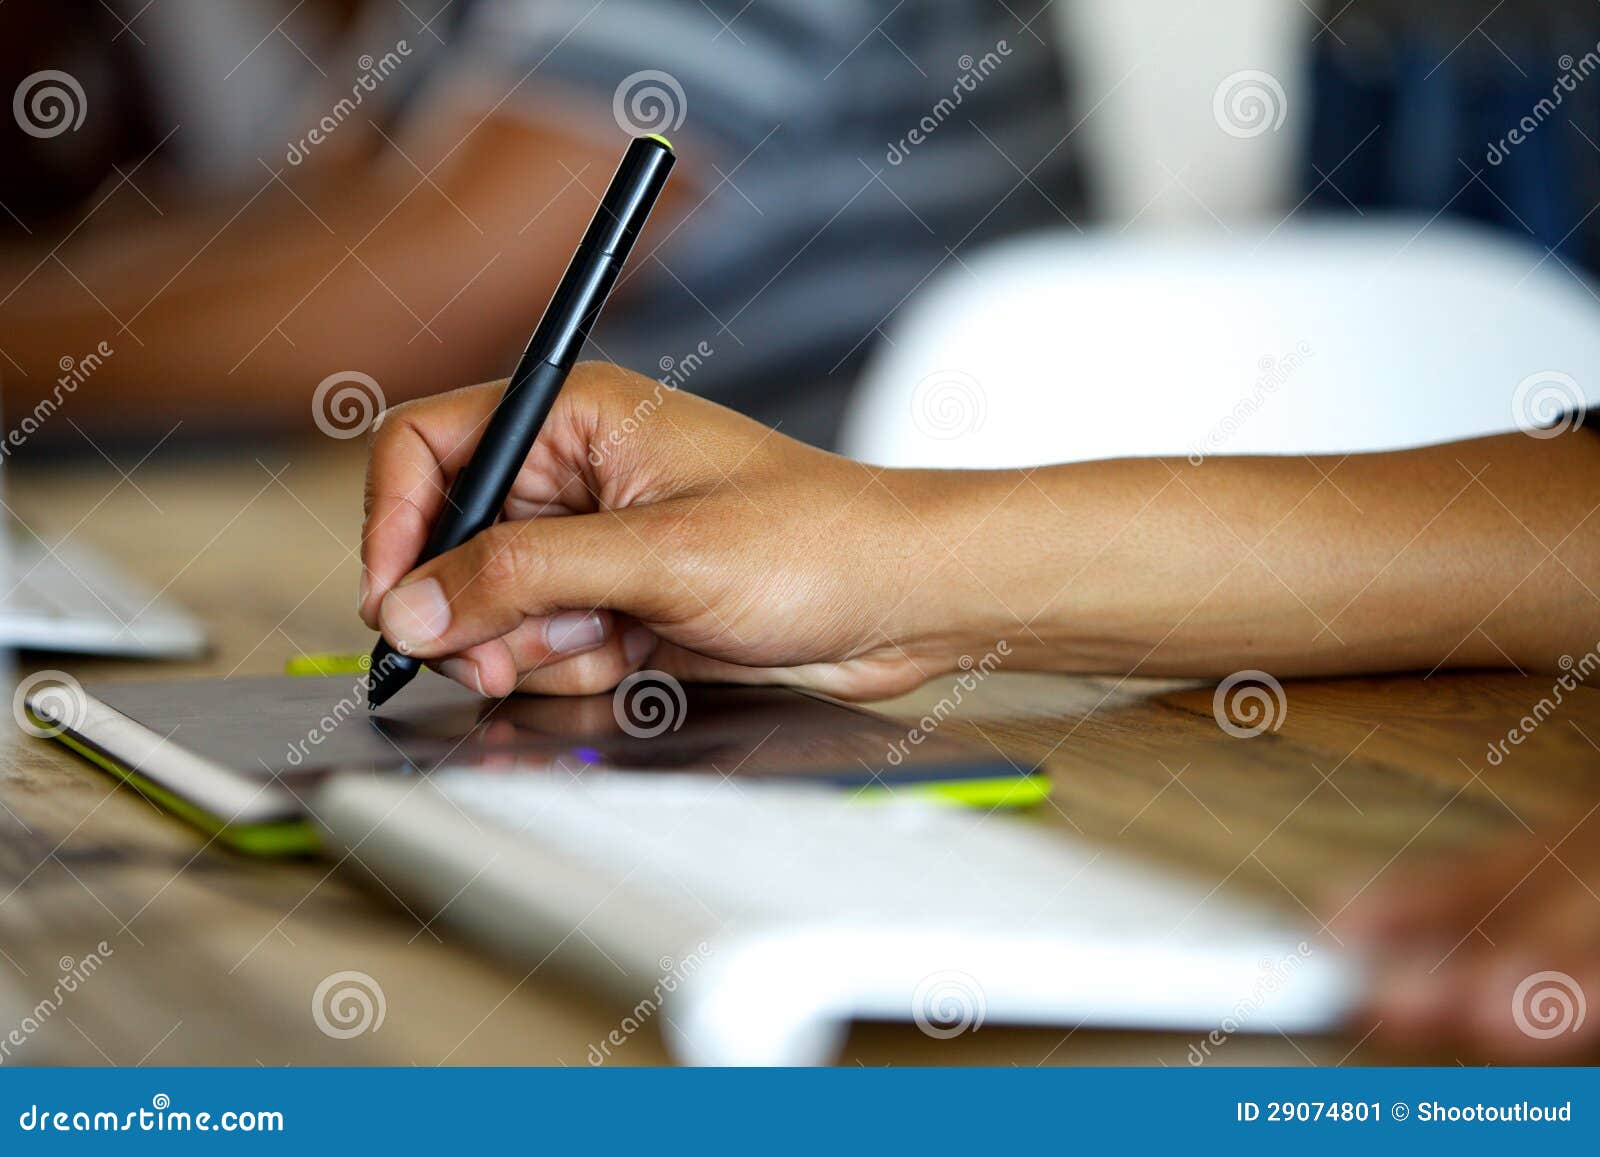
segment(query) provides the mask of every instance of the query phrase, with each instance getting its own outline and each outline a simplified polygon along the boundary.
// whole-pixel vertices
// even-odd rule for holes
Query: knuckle
[[[391,476],[396,460],[395,449],[411,424],[408,413],[417,403],[409,402],[386,409],[365,435],[367,454],[367,462],[363,490],[363,512],[370,515],[380,493],[392,486]]]
[[[410,425],[415,417],[421,401],[414,400],[398,404],[385,406],[371,425],[366,435],[366,442],[370,454],[394,442],[403,428]]]
[[[579,395],[604,407],[635,404],[651,390],[655,383],[630,370],[608,362],[590,361],[577,365],[569,379],[569,385],[576,383]]]
[[[538,589],[540,583],[541,555],[526,530],[527,523],[499,524],[475,537],[469,558],[474,570],[469,584],[481,587],[496,598],[505,599],[528,589]]]

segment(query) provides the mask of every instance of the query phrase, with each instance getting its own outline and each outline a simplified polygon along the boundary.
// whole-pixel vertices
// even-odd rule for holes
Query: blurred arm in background
[[[12,407],[48,394],[61,358],[80,358],[108,339],[117,351],[79,390],[96,401],[73,406],[73,420],[126,430],[128,422],[306,425],[309,395],[321,379],[344,370],[372,375],[389,401],[502,373],[538,312],[629,133],[665,132],[684,159],[591,344],[597,355],[719,399],[813,443],[829,444],[860,362],[898,308],[945,265],[958,269],[970,247],[1041,225],[1071,226],[1082,205],[1059,47],[1040,32],[1044,0],[906,0],[887,13],[870,6],[778,0],[723,13],[699,0],[433,0],[356,6],[400,25],[312,41],[305,18],[341,8],[341,0],[297,6],[283,29],[234,36],[231,48],[192,49],[186,70],[156,59],[158,19],[185,14],[168,40],[186,46],[222,8],[246,23],[269,7],[240,0],[167,0],[136,21],[152,52],[108,25],[89,47],[130,61],[136,81],[118,88],[80,63],[91,113],[82,127],[41,140],[16,136],[36,165],[54,164],[120,111],[115,91],[155,92],[190,74],[196,87],[139,119],[147,144],[115,153],[97,174],[115,200],[80,187],[84,210],[54,228],[62,248],[40,228],[0,263],[0,347]],[[180,153],[190,172],[232,154],[228,194],[201,211],[181,208],[153,183],[155,166]],[[398,57],[389,75],[312,148],[295,146],[353,91],[338,66],[385,56],[387,44]],[[307,92],[270,118],[246,106],[223,133],[199,125],[217,104],[241,103],[240,83],[252,70],[266,74],[257,103],[282,102],[287,77],[302,77]],[[0,6],[0,54],[37,36],[4,37],[7,6]],[[19,195],[0,164],[0,203]],[[11,71],[63,67],[44,55]]]
[[[611,77],[535,75],[541,42],[562,32],[524,19],[516,37],[481,28],[484,5],[421,0],[418,15],[403,6],[322,0],[283,13],[243,0],[174,0],[146,13],[13,7],[0,14],[0,76],[25,104],[0,130],[0,379],[10,425],[42,404],[50,413],[72,394],[68,417],[94,436],[162,435],[182,421],[187,431],[310,429],[312,391],[329,374],[369,374],[388,401],[501,372],[535,321],[627,139],[610,110]],[[670,187],[651,232],[666,233],[696,181],[691,170]],[[64,423],[39,425],[45,440],[74,436]]]
[[[217,205],[172,211],[129,230],[126,224],[88,225],[66,238],[42,238],[0,256],[0,287],[22,286],[0,306],[0,343],[13,365],[6,377],[5,412],[29,411],[56,386],[61,357],[80,359],[105,341],[114,351],[103,371],[115,388],[80,387],[95,403],[73,412],[80,424],[126,429],[130,425],[170,426],[178,417],[239,426],[304,424],[311,388],[327,374],[353,369],[373,376],[391,401],[449,382],[491,376],[530,327],[566,261],[619,152],[613,133],[578,139],[571,128],[492,116],[449,121],[407,153],[428,179],[398,155],[343,158],[319,173],[284,172]]]

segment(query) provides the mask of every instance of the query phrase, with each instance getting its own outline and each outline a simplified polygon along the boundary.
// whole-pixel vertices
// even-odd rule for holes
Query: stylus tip
[[[420,662],[397,651],[381,639],[373,650],[368,666],[366,682],[366,698],[369,711],[380,707],[402,688],[407,685],[420,668]]]
[[[374,710],[382,706],[398,689],[392,686],[387,686],[377,678],[370,675],[367,682],[367,705],[369,710]]]

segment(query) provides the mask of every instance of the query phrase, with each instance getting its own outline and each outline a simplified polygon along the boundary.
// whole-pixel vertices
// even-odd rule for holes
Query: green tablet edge
[[[1052,792],[1052,782],[1048,775],[1036,773],[1017,777],[995,777],[979,779],[938,781],[891,786],[876,786],[865,789],[855,798],[879,799],[902,798],[927,799],[969,808],[1020,810],[1036,806],[1046,800]]]
[[[183,820],[195,826],[231,848],[251,856],[280,858],[313,854],[322,850],[311,823],[301,819],[258,824],[228,824],[84,743],[67,732],[59,731],[51,736],[89,762],[127,782],[143,795]],[[28,716],[38,727],[48,730],[56,725],[28,710]]]

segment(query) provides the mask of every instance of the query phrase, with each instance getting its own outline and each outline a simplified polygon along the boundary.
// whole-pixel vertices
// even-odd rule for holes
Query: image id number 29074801
[[[1236,1105],[1236,1120],[1243,1122],[1289,1122],[1306,1123],[1319,1121],[1362,1122],[1383,1120],[1380,1102],[1348,1101],[1268,1101],[1264,1103],[1240,1100]]]

